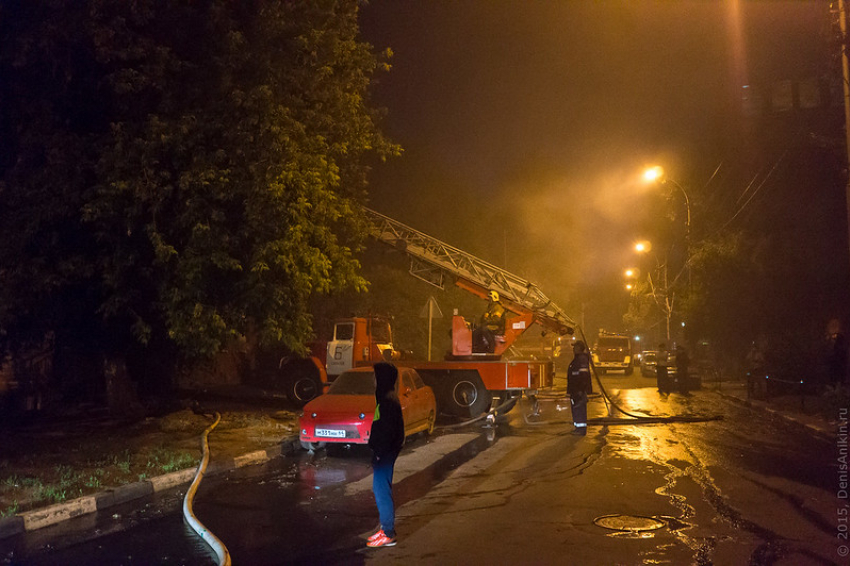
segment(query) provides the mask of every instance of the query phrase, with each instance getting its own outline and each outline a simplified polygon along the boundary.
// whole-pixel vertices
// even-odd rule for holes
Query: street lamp
[[[649,183],[658,182],[663,185],[669,183],[679,190],[683,195],[686,207],[685,255],[688,280],[688,288],[690,291],[691,283],[691,271],[687,261],[690,255],[691,243],[690,231],[691,229],[691,213],[689,196],[682,185],[673,179],[667,176],[663,168],[659,166],[654,166],[646,169],[643,174],[643,178]]]
[[[668,343],[671,338],[671,321],[674,309],[675,299],[675,293],[670,287],[668,279],[668,268],[667,259],[662,263],[657,256],[654,256],[656,265],[655,272],[657,277],[655,281],[651,272],[648,273],[647,280],[652,298],[664,315],[666,323],[666,334]],[[642,254],[648,253],[652,248],[651,242],[645,240],[637,242],[634,246],[635,251]],[[627,285],[627,289],[631,289]]]
[[[659,166],[654,166],[646,169],[643,174],[644,180],[649,183],[658,182],[663,185],[669,182],[681,192],[685,200],[687,217],[686,220],[686,243],[689,247],[690,241],[690,236],[691,214],[689,197],[683,186],[673,179],[665,175],[664,169]]]
[[[634,246],[634,250],[639,253],[645,253],[651,251],[652,247],[651,242],[647,241],[637,241]]]

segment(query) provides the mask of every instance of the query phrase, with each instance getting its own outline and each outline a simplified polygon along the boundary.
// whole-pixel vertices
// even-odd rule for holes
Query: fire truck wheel
[[[322,393],[322,389],[321,380],[315,367],[310,360],[294,360],[281,368],[281,382],[287,396],[291,402],[300,407]]]
[[[307,376],[298,376],[292,380],[287,391],[287,396],[291,401],[301,407],[321,393],[321,387],[319,383],[315,378]]]
[[[452,412],[458,416],[469,417],[476,417],[489,409],[492,399],[491,394],[483,385],[480,379],[476,375],[475,377],[459,379],[453,386],[450,399]]]

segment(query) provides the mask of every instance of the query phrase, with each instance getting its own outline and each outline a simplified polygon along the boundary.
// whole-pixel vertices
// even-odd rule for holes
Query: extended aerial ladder
[[[561,335],[573,333],[576,323],[533,283],[402,223],[363,206],[366,217],[370,221],[373,237],[406,253],[410,260],[409,272],[413,276],[444,290],[447,281],[453,279],[456,285],[483,298],[487,298],[489,291],[497,291],[505,309],[520,315],[531,314],[534,322]]]

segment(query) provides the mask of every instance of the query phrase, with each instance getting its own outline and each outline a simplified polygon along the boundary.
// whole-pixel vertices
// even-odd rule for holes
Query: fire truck
[[[632,375],[634,368],[633,363],[630,337],[628,335],[610,332],[600,329],[596,342],[591,350],[594,365],[603,375],[612,370],[623,370],[625,375]]]
[[[371,224],[371,237],[406,253],[410,260],[409,274],[441,289],[451,283],[491,303],[496,297],[503,314],[497,326],[489,327],[468,321],[458,314],[452,317],[452,350],[442,361],[422,361],[407,359],[393,346],[391,329],[388,319],[379,317],[356,317],[337,320],[330,342],[314,345],[309,359],[281,360],[281,375],[287,376],[287,393],[294,402],[303,404],[322,391],[323,387],[346,369],[389,359],[400,366],[413,367],[435,392],[439,409],[442,413],[464,417],[477,417],[496,405],[504,405],[511,399],[553,385],[554,367],[551,359],[510,359],[505,355],[520,335],[536,323],[545,331],[560,336],[572,335],[576,324],[534,284],[494,265],[368,208],[362,210]]]

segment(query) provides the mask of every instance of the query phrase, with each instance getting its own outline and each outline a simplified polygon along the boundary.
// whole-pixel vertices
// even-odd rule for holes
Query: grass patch
[[[0,518],[10,517],[18,513],[19,509],[18,501],[13,501],[13,503],[3,510],[0,510]]]
[[[151,453],[148,457],[147,468],[153,472],[169,473],[196,466],[198,461],[193,455],[187,452],[176,452],[160,446]]]
[[[103,487],[103,481],[102,479],[106,472],[101,468],[96,468],[89,476],[84,485],[88,488],[94,489]]]
[[[165,474],[196,467],[200,459],[198,437],[209,424],[208,419],[185,410],[170,415],[122,425],[117,428],[102,427],[98,424],[21,432],[4,439],[3,454],[0,458],[0,512],[5,516],[23,513],[34,509]],[[211,439],[214,458],[224,459],[261,448],[280,439],[284,425],[264,415],[252,411],[246,414],[236,412],[227,414]]]

